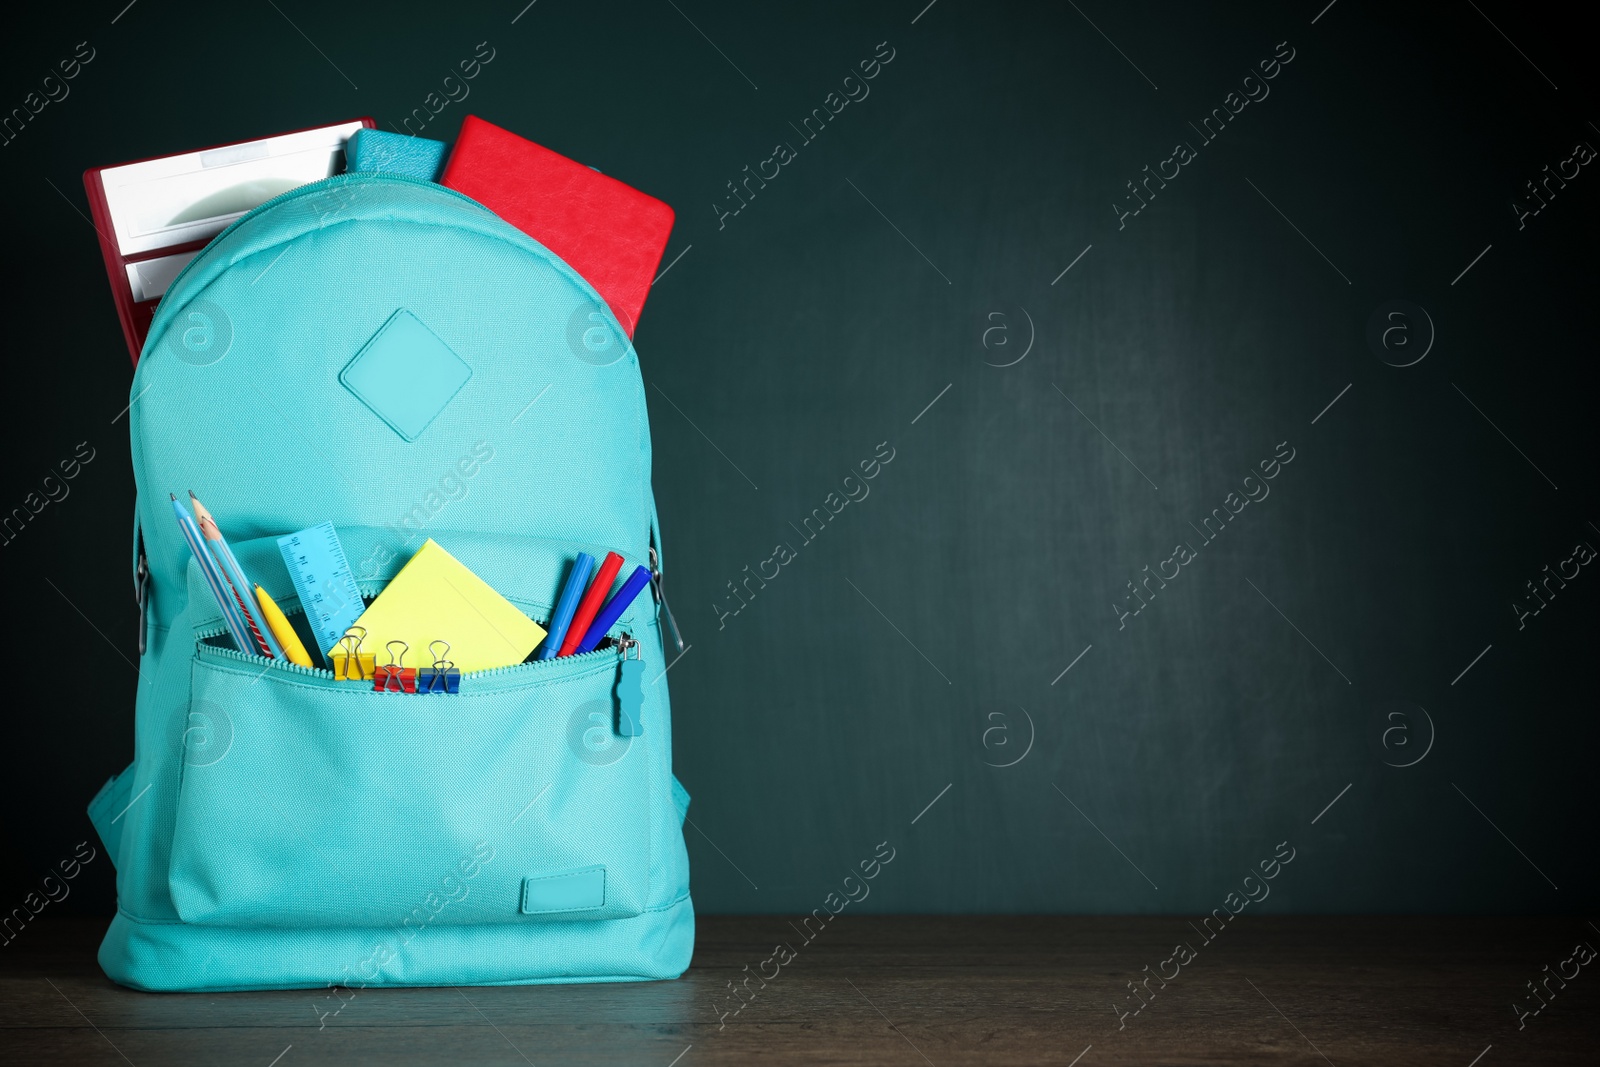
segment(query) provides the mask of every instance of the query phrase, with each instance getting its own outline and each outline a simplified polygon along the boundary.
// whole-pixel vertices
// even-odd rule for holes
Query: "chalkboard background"
[[[86,39],[95,57],[0,153],[9,224],[5,512],[84,441],[94,454],[70,489],[3,545],[8,656],[3,800],[5,911],[90,834],[83,804],[130,757],[135,621],[129,577],[128,365],[78,175],[86,167],[367,114],[397,126],[483,41],[496,58],[420,132],[448,139],[471,111],[668,200],[680,217],[637,335],[652,418],[670,600],[691,648],[671,665],[677,773],[694,797],[687,834],[697,906],[708,912],[809,912],[885,840],[896,856],[858,911],[1210,911],[1284,841],[1296,857],[1261,907],[1289,911],[1579,911],[1594,904],[1595,573],[1574,545],[1600,545],[1593,444],[1596,196],[1594,79],[1567,8],[1530,5],[1258,4],[806,4],[386,4],[380,11],[288,0],[231,6],[116,0],[35,11],[0,43],[7,110]],[[111,871],[94,861],[60,909],[111,910]],[[1525,584],[1565,569],[1541,608]]]

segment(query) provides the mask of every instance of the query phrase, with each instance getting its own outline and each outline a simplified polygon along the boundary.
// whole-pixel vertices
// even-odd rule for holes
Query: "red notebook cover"
[[[464,121],[440,182],[474,199],[560,256],[595,288],[628,333],[632,335],[664,251],[675,216],[670,206],[625,184],[470,114]]]

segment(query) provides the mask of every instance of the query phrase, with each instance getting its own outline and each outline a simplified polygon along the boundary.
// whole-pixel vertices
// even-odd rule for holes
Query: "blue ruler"
[[[305,614],[318,638],[320,651],[324,659],[364,611],[363,600],[339,538],[331,521],[278,539],[278,544]]]

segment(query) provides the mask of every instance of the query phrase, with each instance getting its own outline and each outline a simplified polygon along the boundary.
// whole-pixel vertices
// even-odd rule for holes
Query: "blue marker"
[[[616,622],[638,594],[652,580],[648,567],[639,566],[597,614],[576,650],[579,654],[592,651],[605,636],[610,627]]]
[[[544,660],[556,658],[578,604],[584,593],[588,579],[597,561],[590,555],[581,551],[575,560],[552,617],[548,632],[537,658]]]

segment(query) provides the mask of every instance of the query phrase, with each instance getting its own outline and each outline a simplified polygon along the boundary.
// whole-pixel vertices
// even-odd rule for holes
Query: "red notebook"
[[[473,198],[565,260],[597,290],[631,338],[665,248],[675,215],[670,206],[625,184],[470,114],[464,121],[440,181],[444,185]]]

